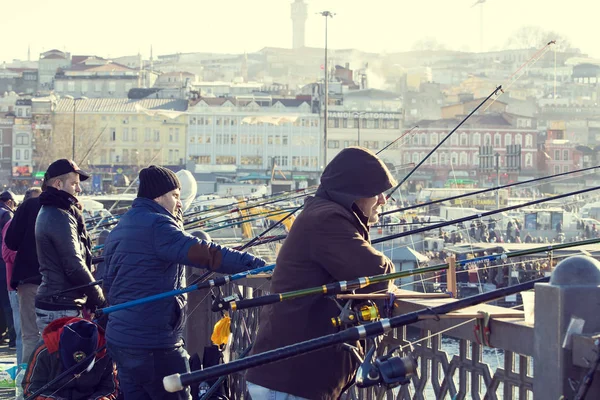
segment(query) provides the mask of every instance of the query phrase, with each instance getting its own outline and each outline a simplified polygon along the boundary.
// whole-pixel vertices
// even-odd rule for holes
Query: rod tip
[[[172,393],[183,390],[183,386],[181,382],[180,376],[181,375],[177,373],[167,376],[166,375],[163,379],[163,385],[166,391]]]

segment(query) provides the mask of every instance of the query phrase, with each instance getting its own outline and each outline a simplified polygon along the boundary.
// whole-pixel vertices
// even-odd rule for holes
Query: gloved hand
[[[262,266],[266,265],[266,261],[249,253],[239,251],[228,248],[224,248],[221,250],[223,256],[221,265],[217,272],[224,274],[233,274],[262,267]]]

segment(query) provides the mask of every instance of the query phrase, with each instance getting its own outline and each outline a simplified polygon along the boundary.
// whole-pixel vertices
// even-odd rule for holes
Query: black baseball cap
[[[66,159],[59,159],[52,163],[48,168],[44,176],[44,178],[46,181],[52,178],[66,174],[72,172],[74,172],[80,175],[80,181],[84,181],[89,179],[89,175],[80,169],[74,161]]]
[[[5,202],[9,200],[12,200],[15,204],[16,202],[16,200],[13,193],[9,190],[7,190],[0,193],[0,201]]]

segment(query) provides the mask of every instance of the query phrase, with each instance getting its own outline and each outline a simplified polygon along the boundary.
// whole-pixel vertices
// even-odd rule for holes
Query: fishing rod
[[[229,301],[221,300],[213,303],[212,310],[214,312],[229,310],[234,311],[267,305],[312,295],[334,295],[345,291],[361,289],[371,285],[415,275],[430,273],[448,269],[449,263],[438,264],[438,265],[420,268],[416,268],[409,270],[358,278],[350,281],[340,281],[321,286],[282,293],[276,293],[263,296],[235,301]],[[483,256],[464,260],[456,261],[455,265],[460,266],[485,261],[504,260],[508,258],[520,257],[543,252],[547,252],[586,245],[600,243],[600,237],[582,241],[549,245],[534,248]]]
[[[204,231],[212,231],[224,228],[229,226],[233,226],[241,224],[255,221],[270,217],[278,216],[284,214],[288,211],[293,210],[297,210],[298,208],[294,208],[290,208],[272,209],[257,213],[253,214],[243,215],[236,217],[217,222],[213,225],[211,224],[207,225],[203,225],[193,228],[208,228]]]
[[[102,284],[103,280],[101,279],[99,280],[90,282],[86,284],[81,285],[58,291],[45,295],[44,296],[44,297],[49,298],[59,296],[61,295],[69,292],[87,288],[90,287]]]
[[[205,221],[209,219],[213,219],[225,215],[236,212],[248,210],[253,208],[267,205],[275,203],[282,201],[286,201],[304,197],[314,192],[312,189],[309,193],[305,193],[298,195],[288,196],[267,201],[258,202],[258,203],[241,207],[237,207],[230,210],[220,212],[216,215],[200,220]],[[215,208],[185,215],[188,220],[191,217],[197,217],[202,214],[211,213],[215,211],[217,208],[216,206]],[[235,203],[223,206],[219,206],[219,208],[226,208],[237,205],[241,202],[241,200]],[[199,221],[192,221],[187,224],[195,223]],[[301,191],[305,191],[309,189],[301,189]]]
[[[481,102],[468,114],[460,121],[458,125],[454,128],[421,160],[417,164],[393,189],[389,192],[386,198],[389,199],[395,191],[399,189],[408,179],[429,157],[445,142],[452,136],[457,129],[461,126],[480,108],[491,98],[495,95],[500,91],[502,91],[502,85],[499,85]]]
[[[539,181],[546,180],[578,173],[594,170],[600,168],[600,166],[594,166],[576,170],[547,176],[528,180],[527,181],[517,182],[477,191],[449,197],[443,199],[435,200],[420,204],[386,211],[379,213],[379,216],[387,215],[407,210],[430,206],[436,204],[472,196],[480,195],[485,193],[531,183]]]
[[[534,205],[558,199],[598,190],[599,187],[593,187],[557,195],[528,202],[499,209],[467,216],[453,220],[420,228],[414,229],[410,231],[404,232],[383,237],[373,240],[372,245],[390,240],[407,236],[452,225],[477,219],[500,213]]]
[[[204,225],[208,221],[225,216],[231,214],[249,210],[253,208],[260,207],[282,201],[282,199],[278,199],[249,206],[242,207],[238,207],[230,210],[219,212],[201,219],[185,222],[184,225],[185,228],[193,228]],[[304,194],[297,196],[293,196],[289,198],[285,200],[289,200],[307,196],[309,194]],[[211,210],[207,212],[213,212]]]
[[[373,240],[372,244],[380,243],[389,240],[410,235],[440,228],[499,213],[519,208],[542,203],[544,202],[592,191],[598,189],[595,187],[559,195],[538,199],[531,202],[473,215],[474,216],[466,217],[437,224],[433,224],[426,227],[415,229],[405,232],[394,235],[388,236]],[[448,198],[436,200],[421,204],[400,208],[379,213],[380,216],[383,216],[408,210],[415,209],[456,199],[462,198],[509,187],[541,180],[554,178],[567,175],[572,173],[583,172],[599,168],[600,166],[595,166],[582,169],[576,171],[566,172],[536,179],[504,185],[497,187],[450,197]]]
[[[287,219],[297,212],[297,211],[301,209],[301,206],[293,210],[285,216],[275,224],[265,230],[257,235],[248,242],[235,250],[242,251],[258,242],[264,235],[273,229],[279,224],[283,223],[283,221]],[[190,284],[193,285],[205,280],[216,273],[212,271],[208,271],[199,277]]]
[[[95,358],[97,354],[106,349],[106,345],[104,345],[99,348],[90,354],[80,362],[79,362],[61,373],[49,382],[44,385],[33,393],[25,398],[25,400],[34,400],[39,396],[46,390],[66,377],[72,374],[75,375],[74,372],[82,367],[80,366],[89,361],[90,362]],[[55,391],[55,393],[61,390],[66,384],[60,388]],[[51,395],[47,398],[53,398]],[[80,373],[81,375],[85,370]]]
[[[250,247],[255,243],[263,236],[267,233],[269,232],[279,225],[281,225],[284,221],[292,216],[302,208],[302,206],[299,206],[286,215],[270,227],[265,230],[257,235],[248,242],[241,247],[240,251],[244,250],[249,247]]]
[[[384,151],[388,148],[395,144],[398,141],[405,137],[405,136],[409,134],[419,127],[417,124],[410,129],[381,149],[375,154],[378,154]]]
[[[545,277],[512,286],[491,291],[461,299],[437,306],[431,307],[394,317],[384,319],[374,322],[349,328],[336,333],[286,346],[201,370],[182,374],[175,374],[167,376],[163,379],[163,385],[168,392],[174,392],[182,390],[187,386],[199,382],[213,379],[258,366],[294,357],[339,344],[350,343],[363,339],[382,335],[394,329],[418,322],[431,316],[439,316],[471,306],[484,303],[527,290],[532,289],[536,283],[544,283],[549,281],[550,277]]]
[[[264,237],[259,240],[250,247],[254,247],[260,245],[276,242],[283,240],[287,238],[287,235],[283,234],[285,235],[278,235],[270,237]],[[244,245],[238,245],[240,246],[233,247],[233,249],[238,250]]]
[[[266,272],[273,270],[276,264],[272,264],[255,269],[246,271],[231,275],[221,276],[211,280],[188,286],[183,289],[178,289],[126,302],[96,310],[96,315],[99,316],[135,306],[145,304],[181,294],[191,292],[197,290],[222,286],[230,282],[244,278],[250,275]]]
[[[300,192],[307,191],[314,191],[316,186],[312,186],[302,189],[296,189],[288,191],[284,191],[254,199],[253,201],[262,201],[267,199],[271,199],[275,197],[287,198],[288,195],[294,195]],[[245,201],[249,202],[252,199],[247,198],[228,204],[219,206],[206,210],[186,214],[183,216],[187,217],[191,215],[195,215],[201,213],[210,212],[221,209],[236,206],[241,201]]]

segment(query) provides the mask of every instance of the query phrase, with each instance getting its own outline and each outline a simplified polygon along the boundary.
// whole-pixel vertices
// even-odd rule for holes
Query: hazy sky
[[[155,54],[202,51],[223,52],[252,52],[266,46],[291,47],[292,33],[290,14],[290,0],[170,0],[166,1],[130,0],[106,0],[95,2],[76,0],[30,0],[26,3],[15,1],[2,1],[0,60],[27,59],[27,46],[31,44],[32,60],[42,51],[57,48],[76,54],[93,54],[110,57],[141,53],[148,58],[151,43]],[[353,48],[376,52],[410,51],[415,41],[427,37],[434,37],[451,49],[479,51],[480,5],[471,7],[476,0],[305,0],[309,8],[306,39],[306,46],[322,47],[324,39],[323,17],[316,15],[316,11],[329,10],[338,14],[330,21],[329,44],[331,48]],[[600,4],[592,0],[551,1],[547,0],[486,0],[484,6],[484,49],[502,48],[513,32],[523,25],[532,25],[559,32],[586,53],[600,58],[600,45],[595,31]]]

